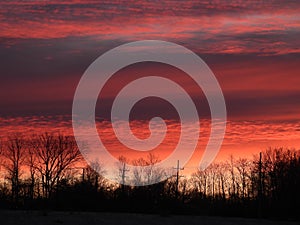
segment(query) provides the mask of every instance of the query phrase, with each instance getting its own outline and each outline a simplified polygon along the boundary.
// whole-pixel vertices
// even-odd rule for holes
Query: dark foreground
[[[195,224],[208,225],[233,225],[237,224],[250,225],[295,225],[299,223],[291,221],[283,221],[261,220],[256,219],[234,218],[213,217],[193,216],[178,216],[174,215],[166,216],[152,215],[117,213],[104,213],[82,212],[57,212],[35,211],[0,211],[0,224],[11,225],[43,225],[54,224],[77,225],[111,224],[112,225],[136,225],[134,224],[153,225],[159,224],[166,225],[182,225],[187,224],[191,225]]]

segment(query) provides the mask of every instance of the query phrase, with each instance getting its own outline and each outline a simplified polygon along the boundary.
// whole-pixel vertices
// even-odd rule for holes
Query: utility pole
[[[176,198],[178,198],[179,192],[179,177],[180,179],[179,172],[180,170],[184,170],[184,168],[180,168],[180,164],[178,159],[177,162],[177,167],[173,169],[176,169]]]
[[[122,187],[122,191],[124,194],[125,190],[125,184],[126,172],[130,171],[127,169],[126,168],[126,164],[124,161],[123,164],[121,173],[122,185],[121,183]]]

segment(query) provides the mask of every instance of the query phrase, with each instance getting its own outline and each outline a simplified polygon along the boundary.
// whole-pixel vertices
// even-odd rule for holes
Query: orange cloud
[[[299,121],[265,121],[261,120],[253,121],[240,121],[228,121],[226,135],[222,147],[216,160],[226,160],[231,154],[237,157],[250,157],[254,154],[271,146],[277,147],[278,146],[300,148],[300,125]],[[73,135],[72,124],[70,116],[34,116],[32,117],[1,117],[0,122],[0,137],[4,138],[16,132],[21,132],[25,134],[38,133],[46,131],[49,132],[60,132],[69,135]],[[120,144],[112,132],[111,123],[106,121],[97,122],[97,126],[101,140],[110,151],[113,156],[125,155],[130,160],[145,156],[148,152],[139,152],[128,149]],[[178,142],[178,137],[180,126],[178,122],[174,121],[166,121],[169,129],[168,134],[162,145],[152,151],[162,159],[169,156]],[[192,158],[186,166],[186,170],[190,171],[195,170],[198,164],[207,143],[208,138],[210,134],[209,120],[200,120],[201,127],[199,143]],[[132,121],[132,132],[140,138],[145,138],[149,135],[148,122],[136,121]]]

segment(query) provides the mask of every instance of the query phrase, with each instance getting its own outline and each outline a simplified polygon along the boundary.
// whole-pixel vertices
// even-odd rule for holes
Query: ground
[[[115,213],[73,212],[25,211],[0,211],[0,224],[11,225],[47,225],[54,224],[77,225],[92,225],[96,224],[119,225],[154,225],[158,224],[165,225],[186,225],[184,224],[192,225],[196,224],[205,225],[256,225],[295,225],[300,223],[289,221],[282,221],[262,220],[256,219],[234,218],[213,217],[172,215],[168,216],[137,214]]]

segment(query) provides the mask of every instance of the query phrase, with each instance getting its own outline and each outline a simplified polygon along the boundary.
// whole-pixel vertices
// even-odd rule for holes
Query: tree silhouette
[[[118,181],[125,181],[132,185],[120,185],[105,179],[105,171],[99,160],[90,166],[85,165],[77,146],[74,137],[57,134],[44,133],[30,136],[14,135],[0,142],[1,157],[6,179],[4,182],[0,183],[0,207],[5,208],[15,207],[34,208],[51,207],[52,209],[69,210],[102,210],[151,213],[156,212],[164,215],[170,213],[187,213],[211,215],[252,216],[266,217],[299,218],[300,204],[300,152],[293,149],[275,148],[270,148],[256,156],[252,160],[243,158],[235,159],[232,155],[227,161],[214,163],[204,170],[199,169],[190,176],[186,176],[177,182],[176,177],[172,176],[166,180],[152,185],[140,186],[159,181],[166,176],[169,170],[175,172],[169,168],[159,168],[155,165],[160,161],[157,156],[150,154],[146,157],[130,161],[124,157],[119,158],[118,170],[119,174]],[[128,162],[136,166],[131,172],[127,169]]]
[[[158,156],[154,155],[153,153],[149,153],[145,159],[144,158],[140,158],[135,160],[134,159],[132,163],[135,167],[135,168],[133,172],[133,184],[138,186],[143,185],[147,185],[155,183],[157,183],[162,179],[160,178],[166,177],[166,171],[162,168],[157,167],[155,164],[156,164],[160,161]]]
[[[31,140],[31,145],[33,152],[36,156],[35,168],[39,173],[42,183],[42,188],[44,197],[49,198],[55,187],[59,183],[63,177],[67,169],[75,163],[82,159],[80,152],[73,137],[69,136],[58,135],[45,133],[37,136]]]
[[[9,138],[7,141],[6,148],[3,148],[2,153],[2,154],[4,158],[4,166],[8,173],[7,178],[9,181],[11,185],[11,192],[13,201],[18,201],[19,194],[20,188],[20,179],[22,171],[22,168],[20,168],[24,165],[25,157],[25,141],[20,135],[16,134],[14,136]]]

